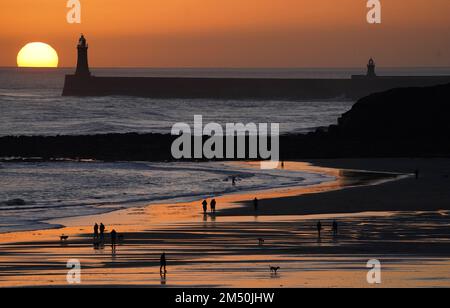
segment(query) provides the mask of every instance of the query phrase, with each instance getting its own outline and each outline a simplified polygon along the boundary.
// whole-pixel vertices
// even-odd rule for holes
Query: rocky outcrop
[[[372,139],[398,139],[439,138],[443,137],[448,138],[450,130],[450,84],[426,88],[405,88],[395,89],[371,95],[360,100],[353,106],[351,110],[343,115],[339,120],[339,124],[337,128],[337,132],[341,137],[350,138],[358,137]]]
[[[407,156],[428,157],[441,156],[450,156],[450,84],[419,88],[400,88],[374,94],[361,99],[347,112],[338,119],[338,125],[334,125],[327,128],[318,130],[305,136],[288,136],[284,143],[285,146],[294,142],[295,146],[289,148],[283,147],[283,152],[288,158],[305,157],[357,157],[380,156],[390,157]]]

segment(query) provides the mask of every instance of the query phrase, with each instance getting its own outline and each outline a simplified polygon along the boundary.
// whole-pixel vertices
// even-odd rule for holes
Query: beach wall
[[[291,79],[237,78],[170,78],[138,77],[83,77],[75,75],[66,75],[62,96],[103,96],[116,95],[150,97],[154,98],[211,99],[252,99],[269,100],[273,99],[290,100],[338,99],[358,99],[370,94],[398,87],[429,86],[450,83],[450,76],[396,77],[385,77],[367,78],[363,76],[354,76],[350,79]]]

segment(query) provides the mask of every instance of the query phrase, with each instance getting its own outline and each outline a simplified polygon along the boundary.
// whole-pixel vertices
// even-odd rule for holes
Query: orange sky
[[[90,66],[165,67],[360,67],[367,62],[368,57],[374,56],[380,66],[450,66],[450,0],[382,0],[383,10],[383,25],[369,25],[366,21],[366,0],[125,0],[82,0],[82,25],[71,25],[66,22],[66,0],[0,0],[0,38],[2,49],[0,56],[0,66],[15,66],[17,53],[26,42],[41,41],[50,44],[59,52],[61,66],[74,66],[76,59],[76,43],[80,32],[84,32],[90,45]]]

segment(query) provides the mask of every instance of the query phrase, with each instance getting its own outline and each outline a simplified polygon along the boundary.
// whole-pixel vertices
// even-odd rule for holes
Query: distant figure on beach
[[[99,227],[97,223],[95,223],[94,228],[94,238],[97,239],[98,239],[99,235]]]
[[[205,199],[202,203],[204,215],[205,214],[207,213],[207,204],[208,204],[206,200]]]
[[[336,220],[334,220],[332,226],[333,235],[336,236],[337,236],[338,232],[338,224]]]
[[[285,161],[282,161],[281,164],[281,168],[284,169],[284,165],[285,167],[284,162]]]
[[[259,246],[263,246],[265,241],[263,238],[258,238],[258,240]]]
[[[113,229],[110,234],[111,238],[111,244],[112,250],[115,250],[116,249],[117,237],[117,232]]]
[[[236,184],[236,178],[234,175],[232,178],[232,185],[235,186]]]
[[[255,197],[253,201],[254,209],[256,212],[258,209],[258,199]]]
[[[320,239],[321,235],[322,227],[321,221],[318,221],[317,224],[317,228],[318,236]]]
[[[104,240],[104,235],[105,227],[102,222],[100,225],[100,239],[103,240]]]
[[[414,173],[415,173],[415,179],[418,180],[419,178],[420,172],[417,168]]]
[[[167,272],[166,267],[167,263],[166,262],[166,256],[165,252],[163,252],[160,258],[160,274],[166,274]],[[164,272],[163,270],[164,267]]]
[[[210,204],[211,208],[211,212],[214,213],[215,213],[216,209],[216,200],[214,199],[212,199]]]

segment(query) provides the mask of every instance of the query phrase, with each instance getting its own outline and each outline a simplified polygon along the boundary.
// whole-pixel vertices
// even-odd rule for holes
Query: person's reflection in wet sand
[[[160,281],[161,285],[166,285],[167,280],[166,277],[166,273],[160,273]]]

